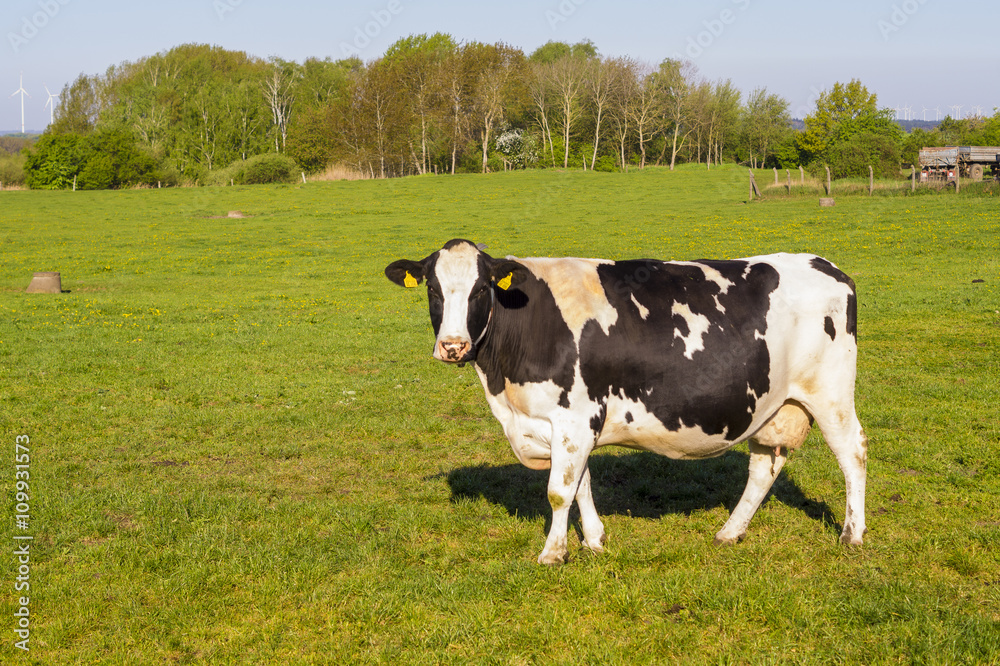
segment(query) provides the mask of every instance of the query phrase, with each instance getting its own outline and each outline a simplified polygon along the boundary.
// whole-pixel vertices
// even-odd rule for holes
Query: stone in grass
[[[59,272],[44,271],[46,272],[35,272],[31,281],[25,291],[27,293],[61,293],[61,276]]]

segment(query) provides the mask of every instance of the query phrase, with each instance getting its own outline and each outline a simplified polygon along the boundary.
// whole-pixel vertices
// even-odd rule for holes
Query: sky
[[[802,118],[813,110],[820,92],[857,78],[878,97],[879,106],[918,120],[994,113],[1000,102],[1000,3],[995,0],[796,0],[711,0],[704,2],[613,0],[508,0],[493,3],[473,0],[352,0],[348,2],[305,0],[3,0],[0,16],[0,132],[21,129],[21,95],[14,95],[23,72],[25,127],[41,131],[49,124],[48,91],[57,94],[81,74],[101,74],[111,65],[135,60],[187,43],[207,43],[265,58],[273,56],[300,62],[310,57],[339,59],[355,54],[368,61],[379,57],[394,41],[412,34],[445,32],[459,41],[505,42],[529,53],[549,41],[577,42],[589,38],[604,56],[629,56],[654,65],[669,57],[692,60],[700,76],[712,81],[729,79],[745,96],[759,87],[788,99],[791,116]]]

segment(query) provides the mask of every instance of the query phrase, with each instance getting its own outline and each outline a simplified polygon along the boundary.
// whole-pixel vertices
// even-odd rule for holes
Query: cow
[[[434,336],[433,357],[448,364],[472,363],[484,388],[488,403],[520,462],[531,469],[550,469],[547,491],[553,519],[538,563],[554,564],[566,562],[569,511],[574,498],[579,507],[583,545],[600,554],[607,537],[592,498],[588,457],[595,448],[612,444],[655,452],[678,460],[717,457],[741,441],[749,440],[749,481],[736,507],[714,540],[719,544],[733,544],[744,537],[748,524],[783,467],[789,451],[803,444],[814,419],[846,478],[846,510],[840,542],[859,545],[866,530],[864,508],[868,440],[856,414],[857,300],[853,280],[827,260],[815,255],[783,253],[730,260],[683,261],[492,257],[471,241],[456,238],[420,261],[400,259],[385,267],[389,281],[411,288],[425,281]]]

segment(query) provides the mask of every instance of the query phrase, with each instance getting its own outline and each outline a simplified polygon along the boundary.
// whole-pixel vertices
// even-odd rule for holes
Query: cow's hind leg
[[[788,450],[798,448],[805,441],[811,426],[811,421],[807,413],[798,405],[789,403],[784,405],[774,417],[749,442],[750,458],[748,483],[737,506],[724,526],[716,535],[715,544],[734,544],[745,535],[749,523],[773,484],[787,459]]]
[[[780,448],[773,448],[761,445],[752,440],[749,443],[750,455],[749,476],[747,485],[737,506],[724,526],[716,535],[714,542],[719,545],[734,544],[745,535],[749,523],[776,479],[787,458],[786,451]]]
[[[865,520],[865,501],[867,450],[867,437],[852,407],[851,411],[833,410],[827,414],[814,413],[824,438],[833,452],[844,475],[846,488],[846,507],[844,525],[840,540],[842,544],[857,545],[863,544],[863,535],[867,530]]]
[[[583,534],[583,545],[596,553],[604,553],[603,545],[606,539],[603,523],[600,519],[593,501],[591,486],[591,476],[588,465],[585,469],[576,493],[576,499],[580,512],[581,527]]]

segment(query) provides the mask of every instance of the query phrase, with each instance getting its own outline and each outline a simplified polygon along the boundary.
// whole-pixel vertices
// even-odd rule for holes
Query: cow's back
[[[718,454],[753,434],[790,398],[798,398],[802,376],[815,373],[809,362],[825,353],[839,331],[842,344],[854,341],[853,285],[843,273],[816,256],[780,254],[742,259],[669,262],[654,260],[607,261],[586,259],[518,259],[550,290],[556,309],[550,314],[563,320],[573,335],[579,374],[590,400],[604,404],[607,413],[600,426],[599,444],[630,444],[675,457],[701,457]]]

